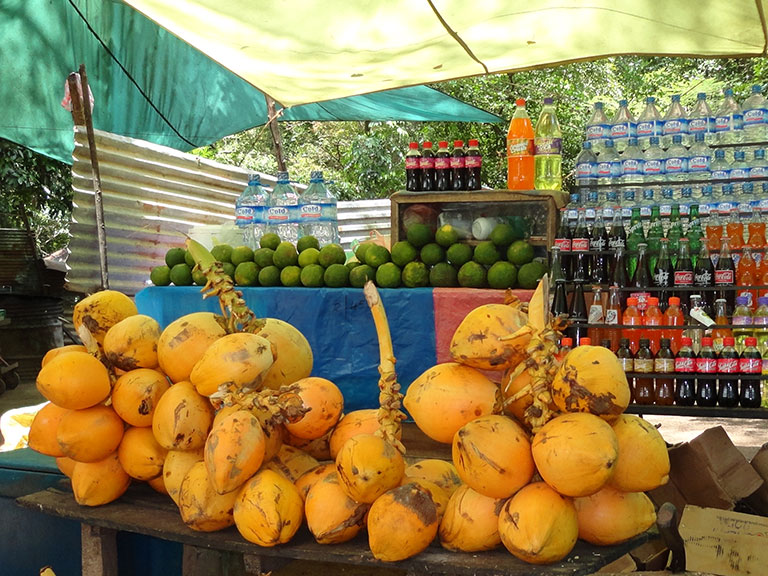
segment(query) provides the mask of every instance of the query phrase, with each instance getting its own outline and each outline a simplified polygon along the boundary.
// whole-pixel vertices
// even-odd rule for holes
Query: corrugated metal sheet
[[[247,171],[143,141],[104,132],[96,131],[96,144],[101,178],[110,288],[133,295],[147,283],[150,268],[161,263],[168,248],[182,243],[186,233],[195,226],[220,225],[233,220],[234,203],[247,182]],[[84,128],[77,127],[72,167],[74,200],[73,221],[71,228],[68,286],[73,291],[89,293],[99,289],[100,281],[98,248],[90,154]],[[372,229],[388,235],[390,224],[390,200],[372,200],[356,202],[340,202],[338,207],[340,235],[345,249],[356,239],[368,238]],[[275,183],[274,177],[262,173],[262,182],[269,186]]]

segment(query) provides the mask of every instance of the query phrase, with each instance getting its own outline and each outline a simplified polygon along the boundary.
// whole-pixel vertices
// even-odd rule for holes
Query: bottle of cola
[[[625,255],[625,249],[619,245],[616,250],[613,262],[613,269],[611,281],[611,285],[621,288],[629,287],[629,281],[626,264]],[[626,291],[621,291],[619,295],[621,307],[622,311],[626,307],[628,295]]]
[[[675,264],[673,278],[673,284],[675,288],[689,288],[693,286],[694,282],[694,272],[689,250],[689,239],[682,237],[679,241],[679,246],[677,260]],[[686,315],[690,308],[690,290],[674,290],[674,295],[680,298],[681,308]]]
[[[724,346],[719,355],[717,362],[717,370],[719,374],[717,392],[717,400],[719,405],[725,407],[733,407],[738,405],[739,401],[738,389],[739,367],[739,355],[734,346],[735,342],[734,337],[724,337],[723,342]]]
[[[739,370],[742,376],[741,380],[740,403],[741,407],[760,407],[761,403],[761,385],[759,377],[762,371],[762,360],[760,352],[756,347],[758,340],[754,337],[749,337],[745,339],[746,347],[742,353],[739,364]]]
[[[696,402],[697,405],[711,407],[716,405],[717,401],[717,394],[716,385],[714,377],[717,371],[717,355],[713,347],[713,341],[711,337],[703,337],[700,351],[696,360],[696,373],[702,377],[697,377]]]
[[[669,240],[661,237],[660,242],[659,256],[655,263],[653,271],[653,285],[661,290],[657,292],[662,311],[666,310],[666,304],[670,295],[668,288],[672,286],[674,273],[669,253]]]
[[[591,254],[590,263],[591,267],[589,277],[593,283],[606,284],[609,282],[609,259],[607,251],[608,247],[608,236],[602,215],[599,210],[596,214],[590,237],[590,250]]]
[[[435,174],[435,155],[430,141],[425,141],[422,146],[422,156],[419,162],[419,167],[421,175],[420,184],[420,191],[432,191],[436,189]]]
[[[588,315],[583,287],[583,281],[576,279],[574,281],[575,285],[570,307],[568,312],[570,324],[566,331],[566,335],[572,338],[575,346],[579,346],[583,338],[588,337]]]
[[[633,289],[629,296],[638,298],[638,309],[644,311],[647,305],[647,300],[650,295],[648,288],[652,286],[653,282],[649,267],[647,248],[645,243],[638,244],[638,251],[637,264],[634,273],[631,278],[630,285]]]
[[[572,278],[574,282],[586,282],[589,277],[589,263],[590,257],[589,253],[590,241],[590,235],[588,231],[586,220],[586,209],[582,207],[578,209],[578,218],[571,242],[572,260]]]
[[[692,339],[684,336],[681,340],[682,345],[675,359],[675,371],[676,375],[675,390],[675,404],[685,406],[691,406],[695,403],[696,395],[696,380],[695,376],[696,368],[696,355],[692,347]]]
[[[735,285],[735,265],[731,254],[729,238],[726,236],[721,237],[721,246],[720,253],[714,273],[714,282],[717,289],[717,298],[721,298],[726,300],[726,314],[729,316],[733,313],[735,300],[735,291],[733,288]]]
[[[701,296],[701,309],[708,315],[712,317],[714,300],[715,298],[710,288],[714,286],[714,267],[711,260],[707,244],[706,239],[702,239],[699,255],[694,268],[693,279],[694,286],[700,289],[699,293]]]
[[[572,235],[568,220],[568,213],[565,208],[561,208],[561,216],[554,243],[560,249],[560,261],[566,280],[570,280],[573,278],[572,273],[571,255],[572,245]]]
[[[555,283],[554,294],[551,311],[554,317],[562,315],[568,316],[568,306],[566,288],[566,282],[564,278],[556,278]]]

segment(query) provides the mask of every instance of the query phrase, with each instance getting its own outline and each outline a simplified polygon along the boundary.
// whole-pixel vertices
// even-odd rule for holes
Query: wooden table
[[[598,547],[579,542],[567,559],[562,562],[545,566],[530,565],[518,560],[502,548],[478,554],[449,552],[435,543],[416,557],[396,563],[383,563],[373,558],[363,534],[351,542],[337,545],[318,545],[304,526],[289,544],[271,548],[263,548],[245,541],[234,527],[222,531],[209,533],[195,532],[184,525],[174,504],[167,498],[153,491],[146,485],[133,486],[117,502],[94,508],[79,506],[62,482],[62,488],[52,488],[19,498],[17,502],[21,506],[58,517],[77,520],[81,523],[82,539],[83,576],[117,576],[116,533],[120,531],[142,534],[183,544],[183,575],[195,576],[206,574],[259,575],[293,560],[298,560],[383,569],[382,573],[400,572],[407,574],[443,574],[452,576],[505,574],[511,576],[586,576],[625,554],[648,538],[648,533],[620,546]]]

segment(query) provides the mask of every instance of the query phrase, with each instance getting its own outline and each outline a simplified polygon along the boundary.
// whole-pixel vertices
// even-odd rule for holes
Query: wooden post
[[[267,124],[271,133],[279,171],[286,171],[286,166],[283,151],[281,136],[277,122],[278,114],[275,105],[275,101],[270,97],[265,94],[265,99],[267,104],[268,116]]]
[[[118,576],[118,571],[116,537],[116,531],[86,524],[81,524],[81,558],[82,576]]]

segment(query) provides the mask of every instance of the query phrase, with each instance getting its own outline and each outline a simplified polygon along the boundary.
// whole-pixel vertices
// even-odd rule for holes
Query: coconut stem
[[[401,432],[401,423],[405,418],[404,413],[400,410],[402,397],[395,369],[396,360],[394,354],[389,326],[384,307],[376,287],[372,282],[368,280],[363,289],[364,295],[372,314],[377,335],[380,355],[379,370],[380,377],[379,382],[379,398],[380,406],[377,416],[380,426],[378,433],[404,455],[405,447],[398,439]]]
[[[215,401],[221,401],[222,405],[228,406],[235,405],[243,409],[256,413],[261,413],[265,412],[269,414],[269,419],[275,424],[282,424],[295,422],[301,419],[310,409],[304,405],[299,393],[299,386],[292,384],[283,386],[279,389],[246,390],[238,389],[218,392],[210,398]]]

